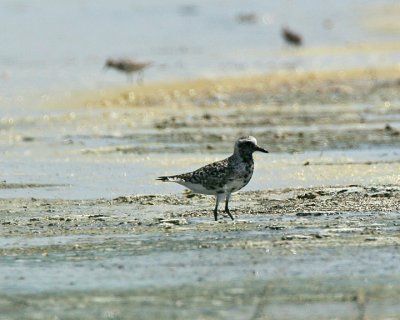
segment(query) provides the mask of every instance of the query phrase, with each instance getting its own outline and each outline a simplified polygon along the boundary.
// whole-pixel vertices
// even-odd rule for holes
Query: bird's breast
[[[235,164],[231,177],[228,180],[225,186],[226,193],[227,192],[234,192],[239,190],[248,184],[252,176],[254,168],[254,164],[249,162],[240,162]]]

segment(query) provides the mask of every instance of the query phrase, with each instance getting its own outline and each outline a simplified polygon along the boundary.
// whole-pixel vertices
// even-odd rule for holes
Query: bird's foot
[[[230,212],[230,211],[227,207],[225,210],[225,214],[226,212],[233,221],[234,219],[234,218]]]
[[[214,217],[215,221],[218,221],[218,211],[216,210],[212,211],[214,212]]]

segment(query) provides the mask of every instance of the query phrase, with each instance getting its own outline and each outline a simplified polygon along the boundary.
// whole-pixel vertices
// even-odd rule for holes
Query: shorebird
[[[287,43],[291,45],[297,46],[301,46],[302,44],[302,38],[300,34],[296,33],[288,28],[287,27],[283,27],[281,32],[282,36]]]
[[[211,195],[215,195],[216,199],[215,209],[213,210],[215,221],[218,221],[218,207],[221,200],[225,199],[225,211],[233,221],[234,219],[229,209],[229,201],[232,193],[238,191],[248,184],[252,176],[254,168],[253,152],[258,151],[268,154],[268,151],[257,145],[257,140],[251,136],[239,138],[235,143],[234,152],[231,156],[223,160],[212,163],[198,169],[192,172],[170,176],[162,176],[156,179],[166,182],[174,182],[184,186],[196,193]]]
[[[128,59],[121,59],[117,60],[109,59],[106,62],[105,67],[107,67],[115,69],[122,72],[126,73],[129,81],[131,82],[133,78],[133,74],[136,73],[138,74],[137,82],[139,83],[143,82],[143,71],[147,68],[153,64],[150,62],[143,62],[145,63],[138,62]]]

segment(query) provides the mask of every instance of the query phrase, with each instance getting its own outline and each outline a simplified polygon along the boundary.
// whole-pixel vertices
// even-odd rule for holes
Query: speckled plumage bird
[[[218,216],[218,210],[219,202],[225,198],[225,211],[233,221],[234,219],[229,210],[229,201],[232,193],[238,191],[248,184],[252,176],[254,169],[253,153],[256,151],[267,153],[269,152],[257,145],[257,140],[251,136],[239,138],[235,143],[234,152],[231,156],[223,160],[212,163],[198,169],[192,172],[171,176],[163,176],[156,179],[166,182],[174,182],[184,186],[196,193],[211,195],[215,195],[216,199],[216,204],[214,210],[214,217],[217,222]]]
[[[143,80],[143,71],[147,68],[153,64],[150,62],[138,62],[128,59],[120,59],[116,60],[112,59],[108,59],[106,62],[105,67],[112,68],[122,72],[126,73],[129,81],[132,81],[132,76],[134,73],[138,73],[138,82],[142,82]]]

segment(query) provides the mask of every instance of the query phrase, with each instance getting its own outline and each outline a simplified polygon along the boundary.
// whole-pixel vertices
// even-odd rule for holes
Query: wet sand
[[[46,318],[56,316],[65,319],[80,317],[91,319],[149,319],[157,317],[183,319],[187,317],[249,319],[267,318],[328,319],[334,313],[345,319],[361,319],[362,313],[373,319],[396,318],[399,312],[400,287],[399,248],[400,188],[396,186],[349,186],[332,188],[270,190],[255,192],[242,192],[234,196],[232,204],[235,223],[222,214],[220,222],[212,222],[211,212],[212,202],[208,197],[189,194],[172,196],[125,196],[110,200],[86,200],[78,201],[31,199],[1,199],[1,219],[2,293],[0,302],[3,319]]]
[[[398,318],[400,294],[400,202],[399,175],[400,169],[399,82],[396,68],[376,70],[354,70],[295,74],[281,73],[264,76],[165,84],[77,94],[73,101],[50,102],[47,115],[18,116],[1,119],[0,141],[5,150],[3,162],[8,175],[0,185],[0,258],[1,270],[0,319],[153,319],[157,317],[165,319],[332,319],[377,319]],[[231,205],[235,222],[222,215],[219,222],[212,221],[213,198],[183,192],[176,186],[154,182],[156,176],[184,168],[190,169],[231,152],[233,139],[242,134],[253,134],[271,153],[271,158],[257,157],[253,191],[245,190],[234,195]],[[145,193],[148,184],[159,192]],[[286,181],[288,187],[279,186],[280,179]],[[148,175],[140,176],[129,175],[144,171]]]

